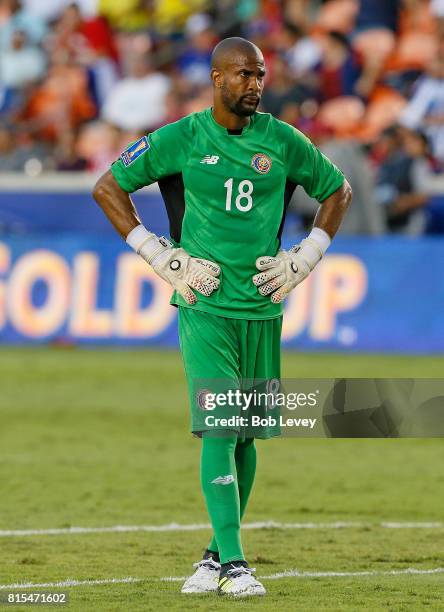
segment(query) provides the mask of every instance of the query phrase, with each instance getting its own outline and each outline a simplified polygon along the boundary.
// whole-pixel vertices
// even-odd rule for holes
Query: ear
[[[210,73],[213,84],[216,88],[221,88],[221,87],[223,83],[223,76],[222,72],[218,70],[213,68]]]

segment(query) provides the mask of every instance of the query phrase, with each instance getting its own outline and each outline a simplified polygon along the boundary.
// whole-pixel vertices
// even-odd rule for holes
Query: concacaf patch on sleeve
[[[121,154],[121,159],[126,168],[127,167],[130,166],[138,157],[150,149],[150,145],[146,136],[144,136],[133,144]]]

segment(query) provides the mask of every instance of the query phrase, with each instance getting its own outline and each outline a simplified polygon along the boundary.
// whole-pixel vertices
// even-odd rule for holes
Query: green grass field
[[[428,570],[444,568],[443,529],[439,524],[426,527],[386,528],[381,522],[442,522],[443,440],[334,440],[290,438],[258,443],[258,475],[245,522],[324,523],[324,528],[287,529],[277,528],[250,529],[244,531],[244,545],[249,560],[263,579],[269,595],[262,599],[235,602],[214,596],[180,596],[180,581],[165,581],[160,578],[186,576],[208,541],[210,530],[146,532],[142,531],[47,535],[0,535],[0,597],[4,586],[16,583],[53,584],[71,579],[78,581],[135,578],[135,582],[70,586],[70,611],[214,610],[249,609],[276,610],[444,610],[444,573],[393,574],[404,569]],[[187,396],[180,357],[177,352],[2,348],[0,352],[0,531],[125,525],[206,524],[208,520],[198,485],[199,441],[188,434]],[[284,377],[384,376],[442,377],[444,359],[347,355],[295,355],[284,354]],[[356,527],[329,528],[334,521],[359,522]],[[299,571],[301,576],[278,577],[279,572]],[[321,575],[332,572],[358,575]],[[4,609],[30,609],[10,606]]]

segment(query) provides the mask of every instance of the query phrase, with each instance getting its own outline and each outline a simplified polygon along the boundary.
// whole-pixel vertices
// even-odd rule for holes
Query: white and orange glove
[[[220,267],[215,263],[205,259],[191,257],[184,249],[174,247],[170,241],[163,237],[159,237],[146,229],[143,225],[139,225],[128,234],[126,241],[153,269],[157,274],[179,292],[188,304],[192,305],[196,303],[197,299],[193,289],[206,296],[210,296],[219,286]]]
[[[329,235],[322,229],[315,227],[307,237],[288,251],[280,250],[276,257],[266,256],[259,257],[256,261],[256,266],[260,273],[253,276],[253,282],[258,288],[259,293],[264,296],[271,294],[271,302],[276,303],[282,302],[289,293],[306,278],[322,258],[331,242]]]

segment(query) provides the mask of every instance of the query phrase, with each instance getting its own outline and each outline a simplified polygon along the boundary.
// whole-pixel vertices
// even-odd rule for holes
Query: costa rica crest
[[[268,173],[272,165],[272,161],[270,157],[263,153],[258,153],[253,156],[251,161],[251,165],[258,173],[263,174]]]

